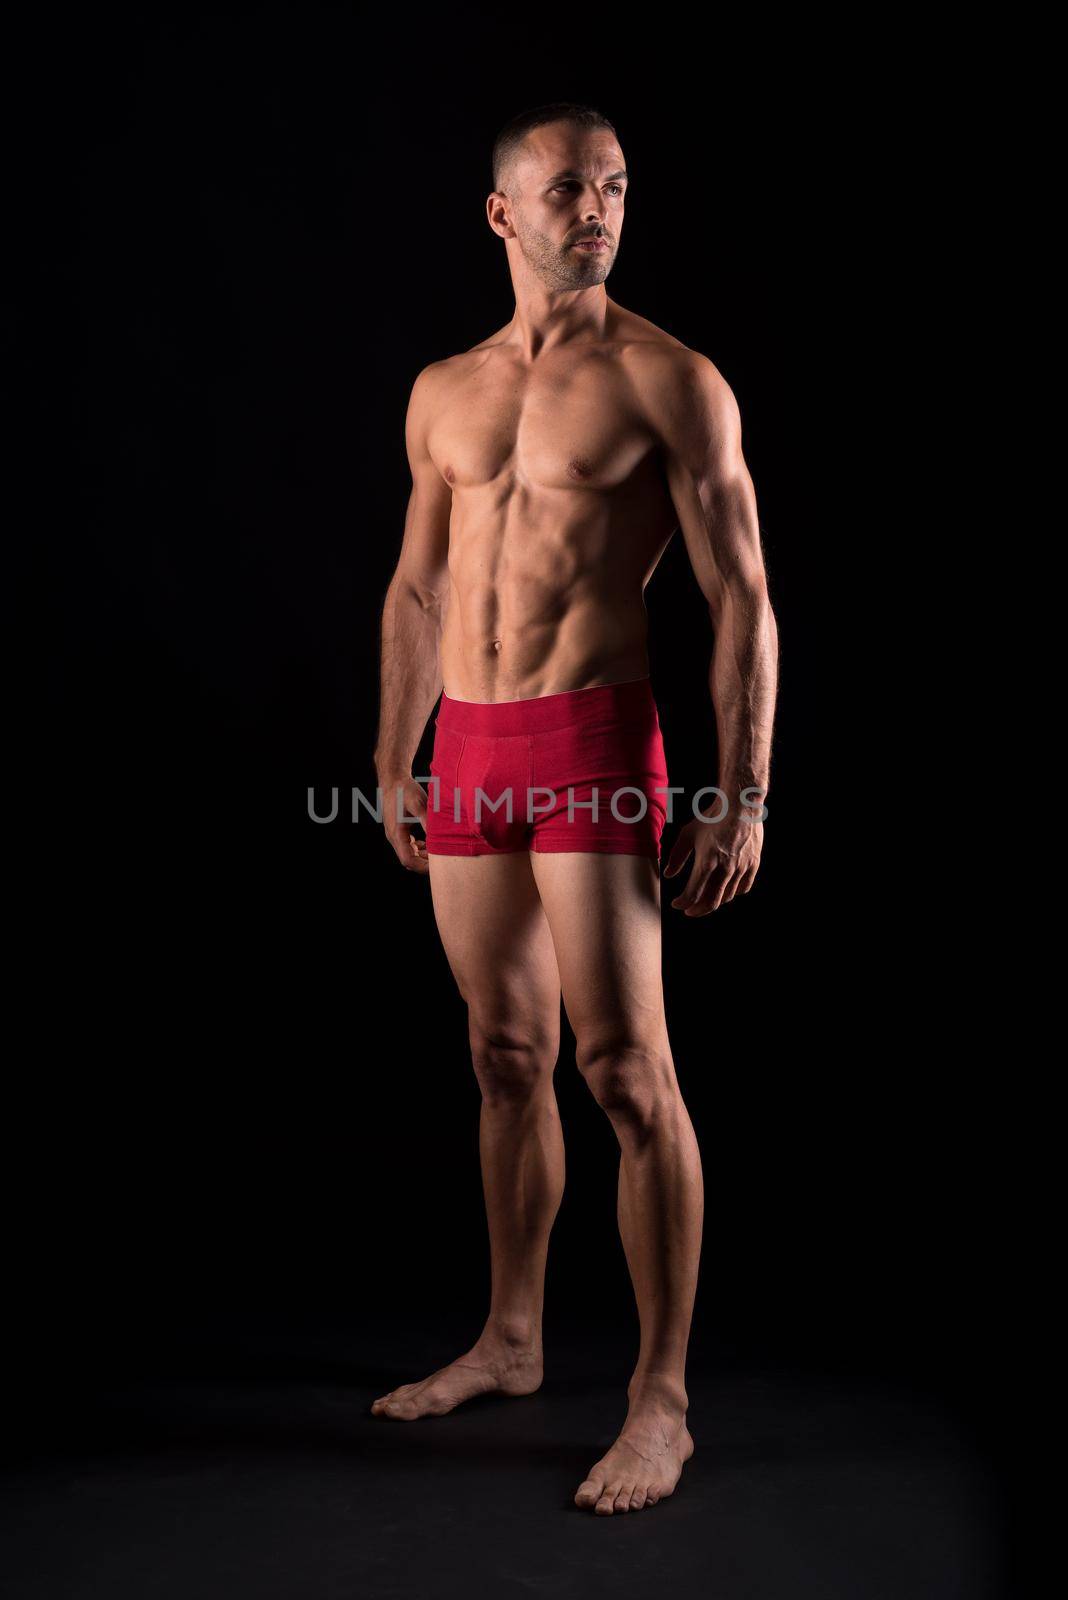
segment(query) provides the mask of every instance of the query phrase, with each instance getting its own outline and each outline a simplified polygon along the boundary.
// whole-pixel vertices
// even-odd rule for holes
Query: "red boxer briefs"
[[[648,855],[659,863],[669,781],[660,725],[650,677],[521,700],[488,703],[453,700],[443,693],[436,718],[426,818],[426,847],[429,854],[473,856],[526,850],[555,852],[582,851]]]

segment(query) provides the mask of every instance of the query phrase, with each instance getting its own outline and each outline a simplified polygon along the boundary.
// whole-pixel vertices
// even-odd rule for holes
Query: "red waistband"
[[[608,684],[525,699],[496,702],[473,702],[449,698],[443,691],[435,722],[444,727],[471,734],[510,736],[547,732],[560,728],[606,721],[637,721],[657,711],[650,676],[640,679]]]

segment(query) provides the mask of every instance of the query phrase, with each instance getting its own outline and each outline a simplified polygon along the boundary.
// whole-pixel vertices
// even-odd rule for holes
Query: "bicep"
[[[755,490],[742,450],[740,413],[732,392],[710,363],[703,359],[691,368],[664,413],[663,448],[668,485],[695,578],[710,608],[717,611],[732,594],[763,585],[765,580]]]
[[[444,597],[448,583],[447,572],[452,491],[430,456],[427,446],[427,429],[431,412],[425,375],[421,374],[413,388],[405,424],[405,441],[412,480],[396,577],[415,590],[424,604],[437,603]]]

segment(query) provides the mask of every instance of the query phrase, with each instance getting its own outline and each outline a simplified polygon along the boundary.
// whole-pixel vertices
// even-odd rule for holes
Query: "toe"
[[[617,1481],[607,1486],[595,1505],[595,1510],[598,1514],[609,1515],[614,1513],[615,1502],[622,1485]]]
[[[632,1497],[634,1493],[634,1484],[623,1484],[614,1502],[614,1509],[618,1512],[626,1512],[630,1510]]]
[[[638,1486],[632,1493],[630,1505],[632,1510],[637,1510],[643,1508],[646,1503],[646,1490],[644,1486]]]
[[[603,1480],[595,1477],[588,1477],[579,1487],[575,1496],[575,1503],[585,1508],[593,1506],[601,1494],[603,1487]]]

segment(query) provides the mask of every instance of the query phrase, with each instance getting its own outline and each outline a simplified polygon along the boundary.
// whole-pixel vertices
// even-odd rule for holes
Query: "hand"
[[[425,835],[425,821],[428,804],[427,793],[409,772],[390,779],[380,778],[383,798],[383,825],[388,838],[404,869],[426,874],[430,871],[425,838],[417,838],[415,828],[422,825]],[[398,821],[398,790],[403,795],[402,816],[419,818],[418,824]]]
[[[703,821],[696,817],[681,829],[672,847],[664,872],[664,878],[676,876],[692,852],[694,863],[687,885],[670,904],[688,916],[704,916],[730,901],[736,894],[749,892],[759,867],[764,831],[763,822],[752,822],[736,815],[717,822]]]

